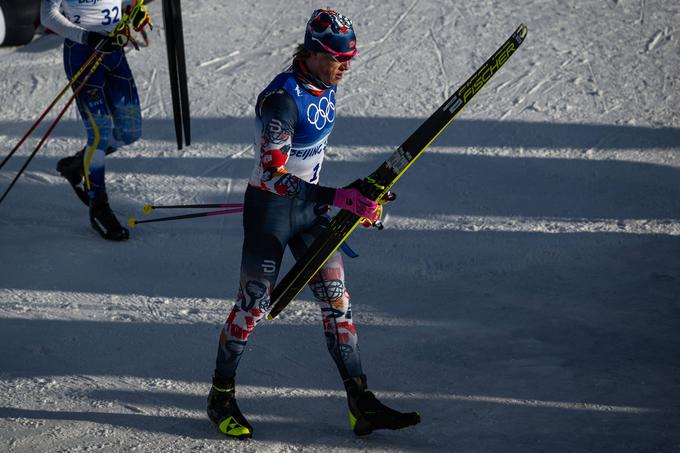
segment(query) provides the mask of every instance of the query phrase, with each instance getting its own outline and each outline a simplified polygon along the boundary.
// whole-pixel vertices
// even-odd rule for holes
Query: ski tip
[[[520,38],[524,39],[527,35],[528,31],[528,28],[525,23],[521,23],[518,27],[516,33]]]
[[[269,312],[269,314],[267,314],[267,320],[271,321],[272,320],[276,317],[272,316]]]
[[[149,204],[143,206],[143,210],[144,214],[150,214],[153,210],[153,206]]]
[[[130,217],[127,223],[129,227],[134,228],[136,225],[136,219],[134,217]]]

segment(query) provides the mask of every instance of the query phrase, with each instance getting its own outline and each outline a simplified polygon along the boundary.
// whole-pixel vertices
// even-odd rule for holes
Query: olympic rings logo
[[[317,130],[321,130],[329,123],[333,123],[335,116],[335,92],[331,91],[327,97],[323,97],[320,99],[318,104],[309,104],[307,111],[307,115],[309,123],[315,126]]]

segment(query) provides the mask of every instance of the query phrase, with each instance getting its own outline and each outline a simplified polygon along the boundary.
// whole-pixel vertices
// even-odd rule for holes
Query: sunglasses
[[[316,41],[324,50],[325,52],[329,54],[334,61],[342,63],[350,60],[357,54],[358,50],[356,47],[351,51],[347,52],[339,52],[335,51],[330,47],[326,45],[317,38],[312,37],[312,40]]]
[[[354,49],[354,51],[345,53],[331,53],[329,54],[333,60],[337,62],[342,63],[349,61],[357,55],[358,49]]]
[[[337,61],[339,63],[343,63],[352,59],[357,54],[356,49],[351,55],[341,54],[336,55],[330,54],[329,54],[333,60],[333,61]]]

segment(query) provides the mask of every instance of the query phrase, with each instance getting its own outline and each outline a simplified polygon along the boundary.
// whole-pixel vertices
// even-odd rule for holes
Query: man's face
[[[350,61],[346,61],[342,62],[335,60],[331,54],[320,52],[312,52],[312,54],[306,61],[307,68],[320,80],[327,85],[333,86],[338,85],[344,76],[344,73],[350,69]]]

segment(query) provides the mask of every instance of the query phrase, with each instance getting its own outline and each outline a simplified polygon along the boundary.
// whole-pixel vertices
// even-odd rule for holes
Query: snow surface
[[[327,185],[343,185],[370,172],[469,76],[522,21],[530,27],[527,42],[397,184],[398,200],[389,208],[385,231],[358,231],[349,241],[362,257],[346,262],[368,383],[389,405],[422,413],[423,422],[415,428],[357,438],[350,432],[340,380],[326,351],[317,310],[308,291],[275,321],[260,324],[239,369],[239,401],[255,426],[255,439],[244,443],[223,439],[203,414],[218,333],[235,297],[242,235],[239,215],[138,226],[127,243],[105,243],[89,226],[86,211],[54,169],[57,160],[83,146],[83,128],[73,107],[0,208],[0,451],[459,451],[680,451],[680,28],[680,3],[662,0],[388,1],[338,1],[330,5],[354,19],[361,52],[338,95],[338,118],[322,180]],[[252,164],[253,103],[258,92],[285,65],[313,8],[324,5],[306,1],[202,2],[185,2],[184,15],[195,143],[180,152],[175,149],[159,1],[149,5],[156,23],[150,48],[128,53],[139,87],[145,121],[144,140],[106,159],[111,202],[120,218],[140,217],[145,203],[240,202]],[[59,38],[47,35],[22,48],[0,48],[0,139],[4,157],[65,82]],[[3,192],[41,134],[36,134],[0,174]]]

